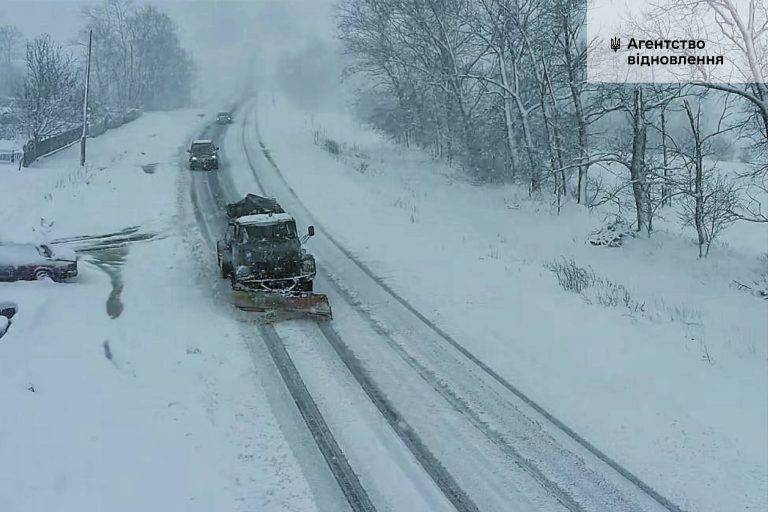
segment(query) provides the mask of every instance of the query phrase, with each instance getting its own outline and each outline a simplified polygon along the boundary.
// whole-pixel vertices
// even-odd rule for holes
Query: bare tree
[[[11,65],[14,58],[19,55],[19,50],[22,46],[23,36],[16,26],[12,25],[0,25],[0,66],[3,69],[8,69]]]
[[[18,56],[23,45],[23,38],[21,33],[14,25],[0,25],[0,94],[10,94],[16,86],[19,74],[14,64],[14,59]]]
[[[706,7],[714,13],[716,22],[725,38],[732,43],[731,50],[741,53],[745,62],[737,67],[746,86],[742,88],[711,82],[702,82],[704,86],[738,95],[754,106],[756,116],[761,124],[764,137],[768,139],[768,72],[768,6],[765,2],[757,0],[749,0],[746,12],[742,12],[732,0],[699,0],[692,3],[691,8]]]
[[[133,84],[130,90],[129,98],[132,103],[150,109],[181,107],[189,103],[190,99],[194,67],[190,56],[182,49],[175,24],[168,15],[151,6],[145,6],[132,13],[129,19],[130,32],[134,40],[130,43],[133,50]]]
[[[531,20],[536,18],[536,13],[541,13],[541,2],[527,2],[523,4],[514,0],[489,0],[480,2],[482,8],[471,33],[477,36],[486,44],[486,48],[494,57],[489,66],[479,72],[467,73],[464,77],[489,87],[502,98],[507,145],[514,168],[518,167],[515,138],[513,130],[517,131],[522,139],[530,190],[534,192],[539,191],[542,185],[541,154],[534,127],[536,121],[532,118],[542,107],[542,101],[546,88],[533,52],[530,32],[534,31]]]
[[[478,128],[482,128],[477,113],[485,93],[484,88],[467,79],[466,75],[477,65],[480,53],[469,29],[472,2],[467,0],[345,0],[340,5],[339,34],[349,53],[355,57],[355,63],[349,70],[366,74],[377,88],[385,88],[397,98],[398,115],[387,117],[388,121],[401,121],[400,126],[387,126],[397,138],[417,127],[420,144],[437,148],[436,154],[450,158],[457,156],[474,176],[483,172],[483,153]]]
[[[131,0],[106,0],[100,4],[84,8],[85,27],[81,33],[84,37],[92,29],[95,43],[93,61],[94,95],[98,102],[117,107],[173,108],[187,104],[190,99],[194,68],[191,58],[181,46],[176,25],[165,13],[152,6],[136,7]]]
[[[587,2],[580,0],[554,0],[551,11],[554,20],[553,33],[556,51],[554,53],[560,68],[565,76],[571,101],[573,105],[573,119],[577,125],[578,137],[577,152],[576,157],[583,163],[577,167],[578,171],[578,176],[576,188],[576,203],[586,203],[586,192],[589,168],[588,159],[588,138],[589,124],[588,117],[584,104],[584,97],[586,86],[586,58],[589,44],[584,33],[586,29],[586,16]]]
[[[671,138],[672,151],[680,163],[678,169],[666,181],[674,195],[679,195],[683,198],[681,216],[684,223],[692,226],[696,232],[700,258],[708,255],[713,241],[729,226],[739,218],[735,213],[739,206],[742,193],[736,179],[718,168],[714,163],[715,143],[717,138],[735,129],[728,121],[732,108],[728,101],[724,102],[715,128],[708,131],[702,125],[702,98],[698,97],[698,106],[692,106],[690,100],[684,99],[683,104],[689,132],[687,137],[682,142]]]
[[[735,95],[752,107],[753,118],[764,138],[768,138],[768,58],[768,5],[762,0],[747,0],[741,3],[730,0],[655,0],[646,14],[646,21],[651,24],[661,19],[665,20],[664,31],[675,33],[678,37],[707,38],[710,43],[715,43],[727,53],[736,75],[726,83],[706,68],[700,66],[694,69],[693,84]]]
[[[586,0],[341,0],[338,33],[353,61],[348,71],[365,75],[376,94],[360,94],[369,119],[396,139],[435,149],[434,153],[451,161],[456,155],[475,178],[494,179],[501,160],[506,180],[527,179],[531,193],[552,184],[558,201],[572,189],[578,202],[584,202],[589,162],[587,143],[590,123],[589,108],[585,106],[586,76]],[[577,169],[577,184],[570,188],[571,169]]]
[[[131,92],[134,87],[134,51],[128,18],[133,3],[129,0],[106,0],[100,4],[85,7],[82,12],[87,23],[82,32],[82,39],[86,40],[88,32],[92,30],[96,48],[92,58],[93,86],[94,97],[102,101],[123,107],[131,103]]]
[[[590,123],[620,113],[625,115],[630,134],[627,139],[613,137],[615,148],[607,144],[600,153],[595,152],[585,164],[590,165],[620,164],[629,171],[628,187],[632,190],[637,230],[650,236],[652,228],[652,218],[656,205],[652,201],[652,180],[659,177],[654,171],[656,166],[651,165],[655,155],[648,149],[648,130],[652,125],[652,120],[656,111],[665,109],[670,101],[683,95],[686,87],[678,85],[638,84],[601,84],[589,114]],[[609,196],[614,196],[626,187],[622,185],[609,192]],[[598,204],[603,204],[607,199],[598,199]]]
[[[25,128],[30,138],[37,142],[74,125],[77,119],[78,105],[81,98],[78,86],[78,69],[72,57],[58,43],[54,42],[47,33],[27,44],[25,58],[27,72],[22,95],[22,115]]]

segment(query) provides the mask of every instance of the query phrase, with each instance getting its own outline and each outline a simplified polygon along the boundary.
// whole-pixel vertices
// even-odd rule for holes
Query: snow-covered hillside
[[[526,192],[509,186],[474,186],[462,178],[460,172],[420,152],[389,144],[340,113],[306,113],[276,93],[262,93],[258,106],[258,126],[266,149],[302,200],[323,225],[425,315],[450,331],[464,346],[576,430],[688,510],[759,510],[768,490],[768,435],[766,428],[768,381],[768,308],[766,302],[733,287],[731,281],[752,282],[766,271],[764,253],[768,246],[766,225],[740,225],[731,234],[730,246],[716,245],[707,259],[698,260],[692,232],[658,228],[650,239],[629,239],[621,248],[598,248],[585,243],[590,232],[601,224],[606,211],[591,212],[570,204],[561,216],[545,202],[528,199]],[[580,294],[561,288],[552,268],[559,265],[585,280]]]

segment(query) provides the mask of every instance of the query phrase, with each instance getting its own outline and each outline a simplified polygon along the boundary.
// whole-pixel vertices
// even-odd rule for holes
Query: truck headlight
[[[197,161],[198,159],[196,156],[192,156],[191,159],[191,161]]]

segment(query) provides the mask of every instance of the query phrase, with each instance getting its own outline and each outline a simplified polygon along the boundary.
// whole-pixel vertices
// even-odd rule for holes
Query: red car
[[[56,253],[49,245],[19,244],[0,244],[0,281],[34,280],[49,279],[59,282],[76,276],[78,272],[76,255],[70,251],[56,249]]]

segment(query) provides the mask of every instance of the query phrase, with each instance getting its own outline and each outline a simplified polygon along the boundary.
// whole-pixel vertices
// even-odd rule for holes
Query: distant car
[[[196,170],[200,169],[204,170],[219,169],[218,156],[217,154],[219,149],[211,140],[203,139],[205,140],[194,140],[191,145],[188,151],[189,155],[189,169]]]
[[[77,276],[78,272],[77,265],[77,257],[71,251],[59,250],[55,251],[49,246],[44,244],[40,245],[30,244],[0,244],[0,281],[36,280],[49,279],[59,282]]]
[[[217,123],[220,124],[228,124],[232,123],[232,117],[231,113],[227,112],[219,112],[217,115]]]

